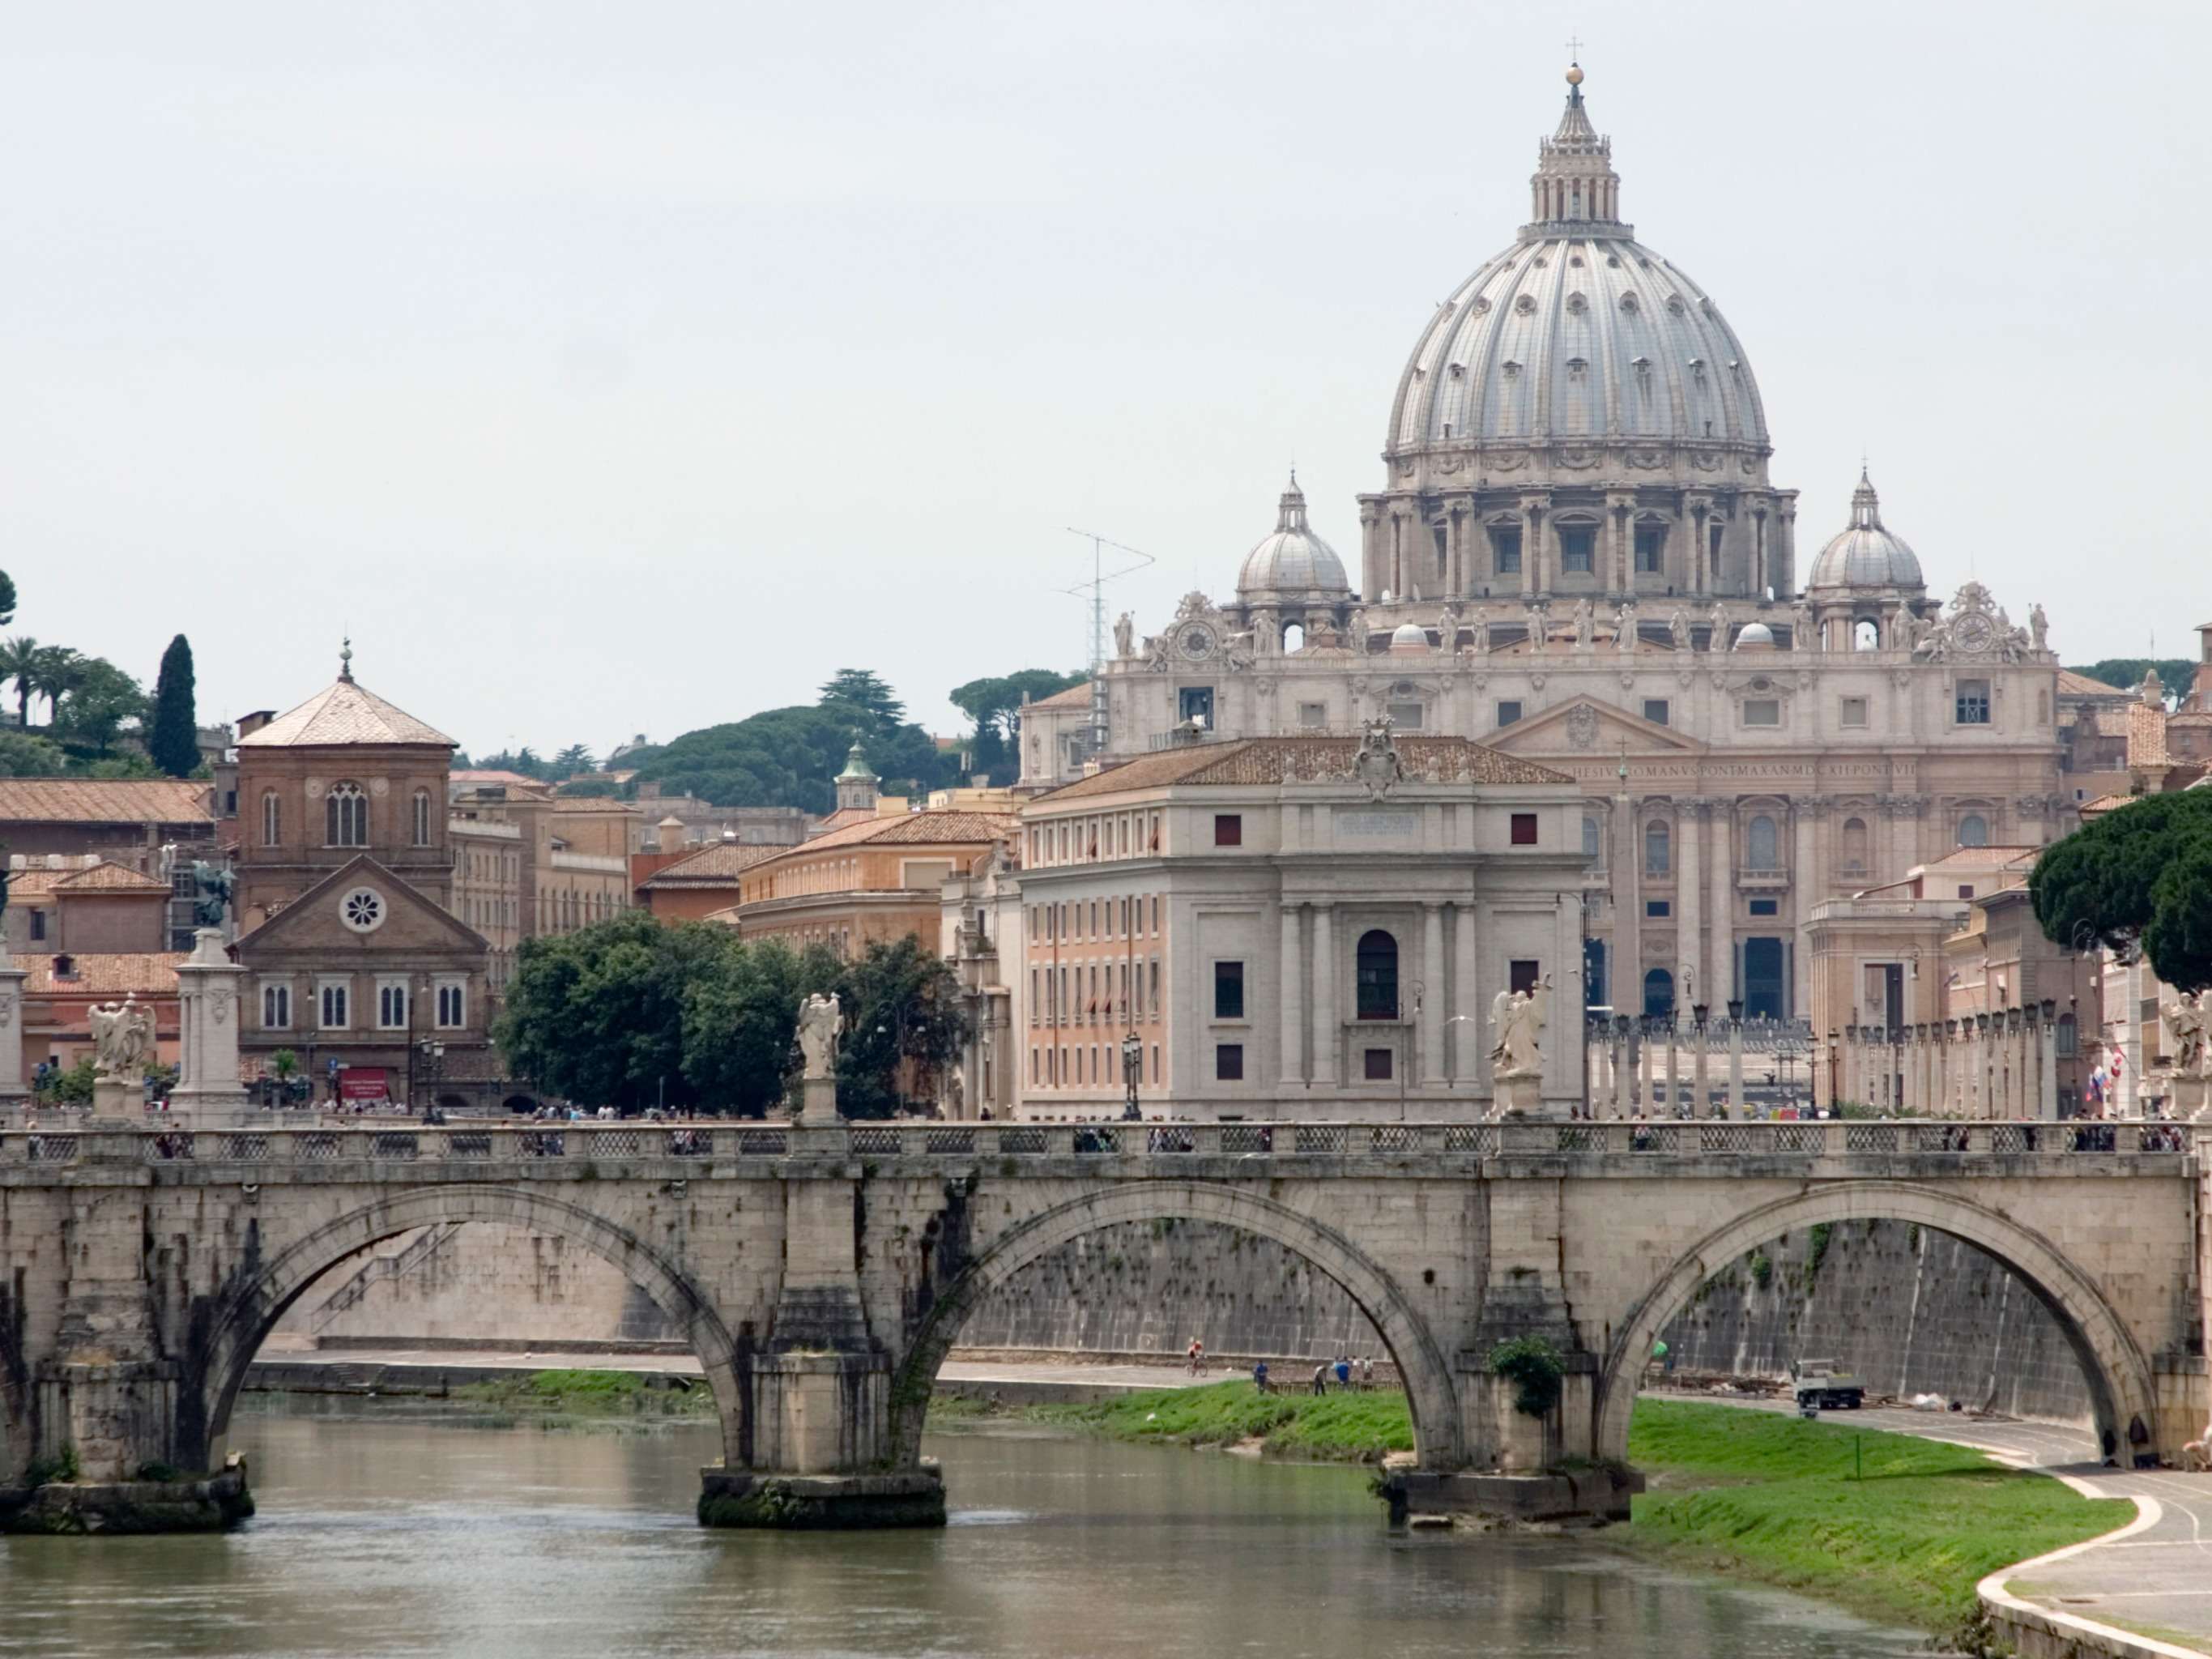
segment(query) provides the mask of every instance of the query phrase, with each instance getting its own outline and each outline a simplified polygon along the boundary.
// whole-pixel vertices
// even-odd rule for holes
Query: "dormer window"
[[[73,957],[64,954],[56,956],[52,960],[52,970],[53,978],[58,981],[76,979],[76,969]]]

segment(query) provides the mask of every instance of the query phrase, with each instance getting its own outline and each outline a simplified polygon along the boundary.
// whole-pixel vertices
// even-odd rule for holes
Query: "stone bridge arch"
[[[581,1206],[535,1189],[487,1183],[451,1183],[399,1189],[316,1227],[235,1280],[222,1296],[192,1310],[187,1373],[178,1401],[178,1453],[189,1467],[205,1467],[224,1433],[246,1370],[271,1329],[295,1301],[327,1272],[362,1251],[396,1235],[440,1224],[495,1223],[561,1237],[595,1253],[647,1294],[677,1322],[696,1354],[716,1401],[727,1458],[736,1467],[744,1413],[734,1365],[735,1344],[718,1310],[683,1270],[629,1229]]]
[[[896,1466],[914,1466],[933,1381],[968,1316],[981,1300],[1045,1255],[1083,1235],[1116,1224],[1166,1220],[1209,1221],[1267,1239],[1297,1255],[1345,1290],[1380,1334],[1406,1384],[1421,1468],[1453,1470],[1466,1463],[1461,1412],[1446,1353],[1428,1325],[1388,1273],[1340,1232],[1251,1188],[1193,1180],[1161,1179],[1125,1183],[1085,1194],[1031,1216],[997,1237],[937,1294],[915,1326],[891,1389],[891,1437]]]
[[[1651,1346],[1706,1280],[1746,1254],[1794,1230],[1853,1220],[1911,1222],[1966,1240],[2009,1267],[2042,1301],[2063,1330],[2088,1384],[2100,1442],[2124,1460],[2128,1425],[2138,1419],[2152,1438],[2142,1450],[2158,1449],[2158,1419],[2151,1366],[2139,1342],[2092,1279],[2044,1236],[1993,1209],[1926,1186],[1890,1180],[1829,1182],[1753,1209],[1711,1232],[1673,1262],[1630,1310],[1607,1355],[1595,1406],[1594,1444],[1597,1458],[1626,1461],[1631,1412]]]

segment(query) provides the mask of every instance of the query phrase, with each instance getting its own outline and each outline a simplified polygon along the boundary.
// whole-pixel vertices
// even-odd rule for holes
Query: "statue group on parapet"
[[[1501,991],[1495,997],[1489,1021],[1495,1033],[1490,1056],[1494,1080],[1540,1077],[1542,1069],[1540,1040],[1547,1022],[1551,978],[1547,975],[1532,992]]]
[[[101,1081],[126,1083],[136,1089],[156,1055],[152,1009],[137,1003],[133,994],[121,1003],[94,1006],[88,1016],[94,1041],[96,1076]]]

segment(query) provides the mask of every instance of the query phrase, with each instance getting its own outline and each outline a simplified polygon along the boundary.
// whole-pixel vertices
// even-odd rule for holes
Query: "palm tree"
[[[58,720],[58,706],[61,699],[76,688],[82,659],[75,649],[64,647],[41,647],[37,653],[32,677],[33,692],[49,700],[49,725]]]
[[[40,655],[44,648],[32,636],[20,635],[0,643],[0,681],[13,680],[19,706],[19,728],[27,728],[27,707],[33,692]]]

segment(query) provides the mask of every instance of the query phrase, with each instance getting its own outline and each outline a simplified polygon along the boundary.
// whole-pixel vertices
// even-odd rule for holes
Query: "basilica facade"
[[[1022,783],[1048,790],[1179,744],[1354,735],[1385,719],[1395,735],[1466,738],[1576,781],[1585,1002],[1635,1014],[1741,999],[1747,1016],[1805,1017],[1811,993],[1802,934],[1816,903],[1890,882],[1959,847],[2039,847],[2073,827],[2076,802],[2062,770],[2060,677],[2039,605],[2019,623],[1980,583],[1935,592],[1863,472],[1846,520],[1800,559],[1796,492],[1771,483],[1767,416],[1746,352],[1711,295],[1625,223],[1609,141],[1592,127],[1576,68],[1557,132],[1540,143],[1528,222],[1421,325],[1388,411],[1382,489],[1357,501],[1358,579],[1315,525],[1294,477],[1226,600],[1193,592],[1155,635],[1123,618],[1102,696],[1024,711]]]

